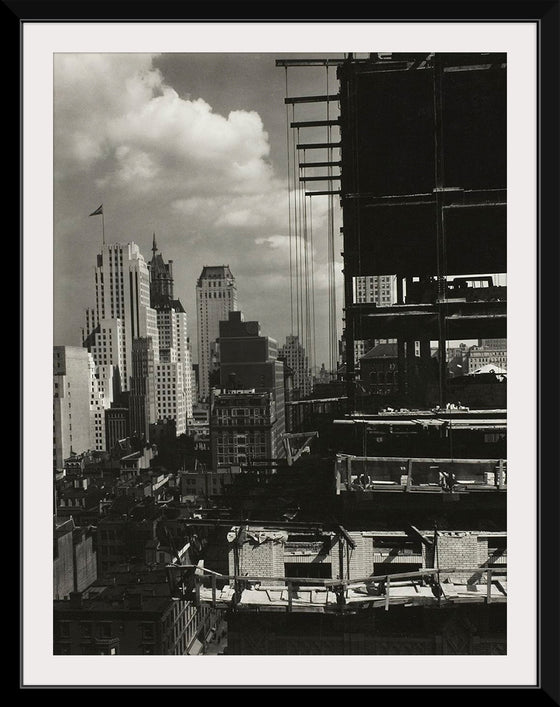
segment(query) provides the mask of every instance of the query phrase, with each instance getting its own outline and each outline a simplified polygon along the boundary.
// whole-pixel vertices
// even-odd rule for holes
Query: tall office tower
[[[83,347],[55,346],[53,350],[53,463],[55,468],[59,469],[63,467],[65,459],[73,453],[80,453],[91,449],[90,428],[90,399],[91,391],[89,354]]]
[[[150,338],[136,338],[132,346],[132,375],[130,381],[129,408],[129,417],[130,433],[134,435],[143,436],[146,441],[150,439],[150,425],[157,421],[156,407],[155,368],[156,367],[153,343]]]
[[[257,423],[265,437],[264,447],[270,458],[280,458],[286,456],[281,437],[285,430],[284,363],[277,358],[278,352],[277,341],[261,334],[258,321],[244,321],[241,312],[231,311],[227,321],[220,322],[219,330],[220,366],[220,397],[215,396],[212,405],[214,425],[211,429],[213,460],[216,456],[218,443],[224,448],[235,447],[238,440],[253,434],[254,409],[264,406],[258,416],[261,421]],[[252,398],[247,398],[247,405],[241,404],[243,393],[236,404],[227,397],[230,391],[252,391],[256,394],[264,394],[256,404]]]
[[[199,380],[199,397],[203,399],[207,398],[209,393],[209,377],[213,352],[213,345],[219,335],[219,322],[228,318],[228,312],[237,310],[237,292],[235,280],[228,266],[204,266],[196,285]]]
[[[159,334],[159,361],[155,365],[156,385],[156,415],[158,420],[172,419],[175,423],[176,434],[180,435],[186,433],[187,419],[192,417],[193,394],[192,383],[192,364],[187,325],[187,315],[181,301],[174,297],[173,284],[172,261],[165,262],[158,250],[154,233],[152,251],[153,255],[149,264],[150,276],[150,302],[157,315],[156,321]]]
[[[357,304],[365,303],[370,304],[375,304],[380,307],[390,306],[395,303],[397,299],[396,282],[396,275],[385,275],[375,276],[371,276],[359,276],[354,278],[354,302]],[[355,364],[358,368],[360,360],[367,352],[371,348],[381,343],[393,343],[387,339],[379,340],[356,340],[354,343],[354,358]]]
[[[294,335],[287,335],[285,344],[279,349],[279,358],[285,361],[287,365],[293,372],[293,394],[296,398],[302,398],[307,396],[311,393],[312,387],[312,378],[307,355],[304,347],[299,341],[299,337]]]
[[[154,344],[154,352],[157,360],[159,350],[156,312],[150,305],[150,280],[148,267],[137,245],[133,242],[126,244],[105,244],[97,258],[97,265],[95,270],[96,298],[95,308],[86,311],[86,327],[84,333],[84,345],[92,353],[96,366],[108,363],[118,366],[123,391],[129,390],[129,379],[132,374],[132,342],[139,337],[151,337]],[[115,324],[114,320],[119,320],[121,325]],[[106,320],[113,320],[109,326]]]
[[[357,303],[374,303],[380,306],[387,306],[396,302],[396,275],[381,275],[379,276],[358,276],[354,278],[354,301]]]
[[[91,354],[88,354],[90,393],[90,448],[97,451],[106,451],[106,445],[105,413],[106,409],[110,407],[110,398],[105,396],[105,392],[107,380],[102,378]]]

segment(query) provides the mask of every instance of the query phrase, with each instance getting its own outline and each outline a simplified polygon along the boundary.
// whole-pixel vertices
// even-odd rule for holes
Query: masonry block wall
[[[349,553],[350,560],[349,565],[350,579],[356,579],[365,577],[371,575],[373,571],[373,541],[372,537],[365,536],[361,533],[351,532],[350,535],[356,546],[354,549],[350,548]]]
[[[277,541],[267,540],[259,544],[249,541],[244,543],[239,549],[240,566],[239,571],[241,575],[261,577],[280,577],[284,576],[284,543]],[[232,544],[229,554],[229,568],[230,574],[234,574],[234,553]]]
[[[473,572],[462,572],[461,570],[471,569],[479,566],[479,547],[478,534],[460,531],[454,532],[438,532],[437,547],[439,565],[442,569],[449,568],[454,568],[456,571],[449,573],[442,573],[440,578],[444,579],[449,577],[452,581],[459,583],[465,583],[472,578]]]

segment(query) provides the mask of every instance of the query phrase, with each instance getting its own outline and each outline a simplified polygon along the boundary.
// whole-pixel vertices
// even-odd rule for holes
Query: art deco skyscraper
[[[135,242],[124,244],[105,244],[97,258],[95,273],[96,299],[95,308],[86,311],[86,325],[84,333],[84,346],[92,353],[96,366],[110,364],[118,367],[123,391],[129,390],[129,380],[132,373],[132,341],[139,337],[151,337],[156,358],[159,352],[159,344],[156,312],[150,305],[150,279],[148,266]],[[119,321],[121,325],[115,325],[115,320]]]
[[[219,322],[228,320],[228,312],[237,310],[237,292],[235,280],[228,265],[220,266],[204,266],[196,285],[198,350],[199,374],[199,398],[207,398],[209,393],[209,378],[213,355],[216,351],[216,341],[219,336]]]

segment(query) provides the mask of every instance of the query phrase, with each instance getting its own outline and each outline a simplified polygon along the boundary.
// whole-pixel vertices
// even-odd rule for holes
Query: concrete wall
[[[55,555],[53,563],[53,599],[63,599],[68,597],[69,593],[73,591],[74,586],[73,569],[73,560],[72,531],[54,539]]]
[[[78,528],[74,533],[74,561],[75,591],[82,592],[93,583],[97,578],[97,556],[93,546],[93,533]]]

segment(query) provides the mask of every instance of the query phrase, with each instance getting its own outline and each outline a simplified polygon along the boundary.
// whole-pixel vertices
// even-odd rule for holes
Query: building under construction
[[[506,56],[501,54],[422,54],[348,55],[342,58],[277,60],[286,71],[336,67],[336,92],[328,82],[324,94],[286,97],[288,128],[294,131],[292,165],[302,190],[299,213],[317,195],[327,196],[331,209],[342,207],[342,246],[344,273],[345,394],[331,398],[331,421],[325,422],[324,401],[318,439],[302,406],[317,407],[321,401],[298,401],[301,449],[291,428],[289,467],[255,479],[260,504],[235,508],[235,495],[217,522],[224,525],[219,572],[207,562],[167,568],[172,595],[224,610],[229,624],[228,653],[241,654],[506,654],[507,552],[506,527],[507,470],[506,378],[466,376],[449,381],[446,352],[450,341],[506,338]],[[355,341],[383,339],[396,342],[396,380],[389,397],[376,395],[356,376]],[[397,301],[386,306],[354,301],[356,277],[396,276]],[[308,291],[296,290],[294,330],[310,351],[313,347]],[[300,220],[299,284],[310,246],[305,218]],[[325,105],[324,119],[295,119],[294,110]],[[333,352],[336,347],[335,298],[330,301],[329,340]],[[328,218],[329,269],[334,265],[334,217]],[[326,188],[309,189],[312,182],[324,182]],[[290,500],[289,514],[282,506],[282,497]],[[305,130],[322,139],[300,137]]]

